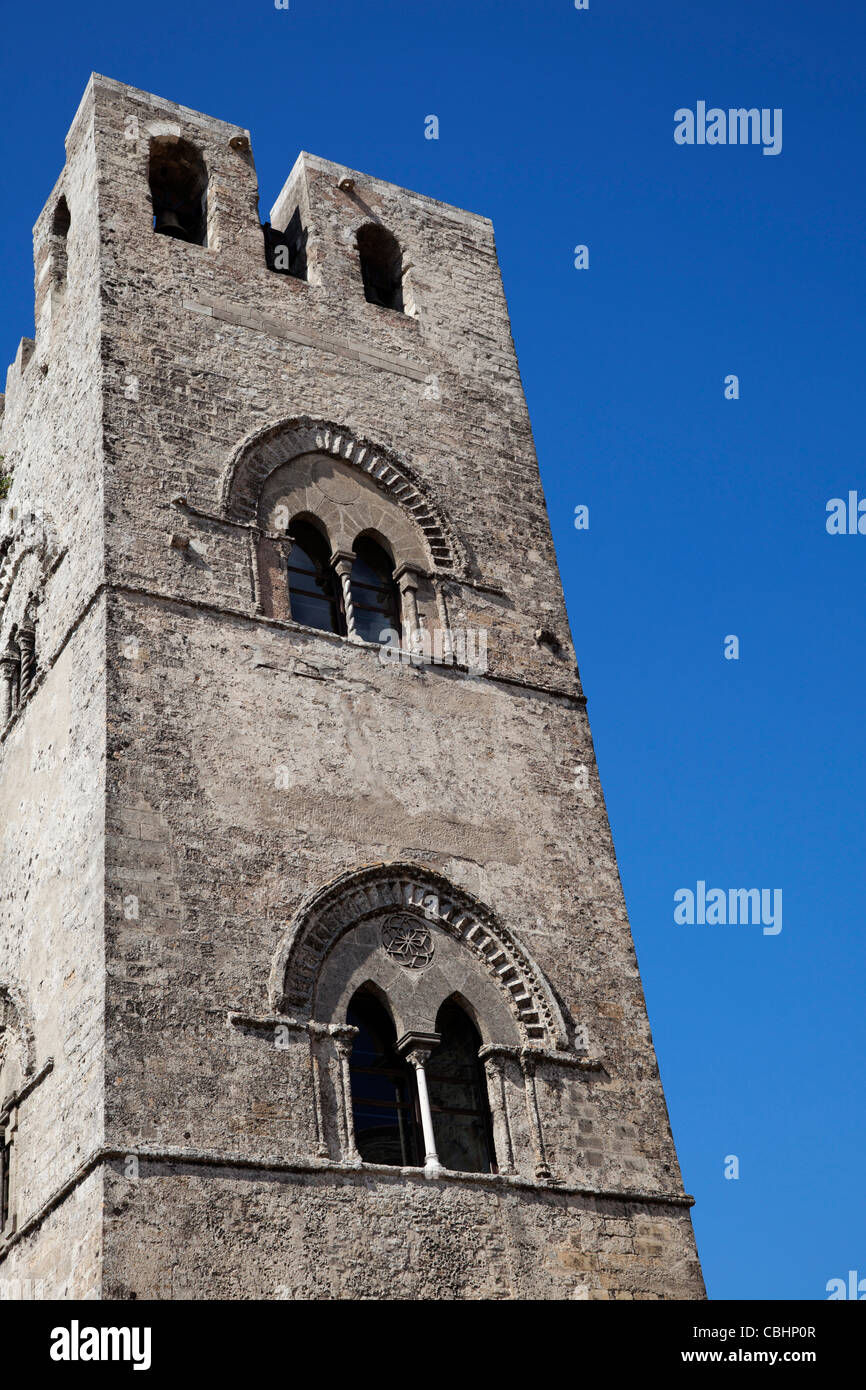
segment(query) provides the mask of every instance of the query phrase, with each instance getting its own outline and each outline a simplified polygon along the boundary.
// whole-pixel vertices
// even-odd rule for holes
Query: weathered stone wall
[[[226,1025],[229,1011],[267,1016],[269,970],[287,924],[307,894],[345,870],[370,862],[411,861],[428,865],[490,906],[526,945],[559,994],[572,1029],[582,1024],[604,1072],[559,1074],[541,1067],[537,1081],[559,1175],[569,1181],[661,1192],[676,1190],[679,1177],[598,785],[585,794],[571,790],[575,763],[593,764],[585,711],[569,699],[444,669],[381,665],[376,649],[149,598],[117,595],[112,599],[107,646],[118,653],[132,638],[139,657],[110,667],[109,970],[109,1073],[124,1079],[108,1091],[108,1138],[111,1143],[161,1142],[211,1148],[230,1134],[237,1151],[245,1134],[256,1155],[266,1126],[272,1135],[267,1153],[304,1153],[304,1138],[290,1140],[291,1111],[308,1103],[304,1087],[282,1085],[272,1121],[253,1110],[262,1101],[260,1068],[272,1083],[273,1039],[251,1052]],[[130,893],[138,898],[138,919],[126,920],[123,903]]]
[[[107,1179],[105,1296],[122,1298],[135,1289],[139,1298],[384,1299],[628,1299],[693,1298],[701,1286],[688,1211],[682,1208],[648,1209],[634,1204],[549,1192],[538,1194],[477,1179],[426,1181],[422,1178],[361,1175],[347,1171],[338,1174],[246,1173],[176,1164],[168,1175],[164,1164],[143,1164],[135,1182],[111,1172]]]
[[[62,1208],[18,1246],[14,1243],[101,1144],[103,1133],[104,1079],[104,812],[105,680],[102,665],[104,614],[99,602],[73,634],[0,747],[0,804],[3,808],[0,914],[0,983],[7,984],[22,998],[33,1038],[31,1075],[20,1079],[16,1092],[51,1067],[16,1107],[11,1186],[14,1227],[7,1224],[4,1241],[11,1241],[10,1268],[28,1278],[49,1280],[51,1289],[99,1287],[95,1253],[86,1274],[69,1264],[69,1242],[101,1245],[101,1215],[98,1202],[77,1201],[74,1221]],[[0,1279],[12,1278],[2,1257],[6,1244],[0,1242]]]
[[[105,1290],[103,1265],[104,1213],[103,1203],[105,1186],[103,1165],[98,1164],[65,1190],[57,1189],[65,1194],[32,1227],[22,1232],[22,1237],[10,1246],[0,1264],[0,1301],[37,1300],[102,1299]]]
[[[44,547],[40,639],[57,656],[0,744],[0,777],[16,796],[25,776],[15,740],[53,737],[60,756],[51,814],[27,801],[12,877],[11,943],[37,930],[52,967],[15,947],[5,968],[44,1000],[35,1011],[39,1061],[54,1048],[55,1066],[24,1106],[45,1105],[27,1143],[50,1136],[68,1166],[104,1141],[107,1176],[104,1297],[383,1297],[702,1297],[703,1290],[586,719],[489,221],[309,156],[301,155],[271,217],[282,228],[297,207],[307,232],[308,281],[276,275],[266,268],[247,132],[101,78],[93,78],[73,128],[62,186],[72,215],[65,288],[48,221],[37,232],[37,357],[13,372],[3,433],[15,449],[15,490],[42,490],[56,529]],[[437,876],[495,921],[547,999],[547,1023],[518,1001],[512,967],[485,960],[446,918],[430,927],[440,953],[427,981],[477,977],[476,999],[502,997],[477,1019],[502,1096],[493,1099],[499,1163],[514,1175],[435,1179],[351,1165],[339,1018],[282,1015],[294,981],[273,981],[292,920],[312,893],[362,865],[400,862]],[[347,469],[384,497],[382,527],[402,508],[401,537],[430,560],[417,592],[422,623],[486,630],[488,672],[383,664],[377,647],[302,628],[261,594],[261,574],[279,575],[257,490],[271,469],[317,453],[337,470],[337,504]],[[202,150],[209,169],[207,247],[153,235],[147,176],[150,137],[181,134]],[[365,302],[354,234],[368,220],[382,220],[404,247],[406,315]],[[69,1211],[93,1209],[70,1194],[6,1258],[43,1269]],[[85,1014],[59,1004],[73,954]],[[50,1183],[19,1195],[32,1216]],[[59,1256],[56,1286],[70,1287]],[[71,872],[51,872],[58,852]]]
[[[35,342],[25,339],[9,372],[0,423],[1,468],[14,476],[8,499],[0,508],[0,654],[6,651],[14,631],[35,616],[35,670],[26,697],[0,731],[0,989],[10,990],[32,1036],[27,1075],[14,1077],[0,1066],[0,1108],[23,1090],[23,1098],[13,1110],[11,1213],[0,1241],[0,1279],[41,1280],[49,1292],[89,1294],[100,1288],[101,1213],[98,1199],[86,1195],[102,1182],[96,1175],[51,1211],[50,1204],[102,1142],[104,1086],[105,673],[103,579],[103,490],[100,376],[100,242],[92,119],[84,107],[67,139],[67,165],[34,229],[37,313]],[[52,229],[60,196],[66,196],[73,217],[61,258]]]

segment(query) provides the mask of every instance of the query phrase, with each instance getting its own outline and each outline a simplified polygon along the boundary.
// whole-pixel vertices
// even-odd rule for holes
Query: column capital
[[[399,1054],[403,1056],[415,1067],[424,1066],[432,1053],[441,1042],[441,1034],[434,1032],[422,1032],[415,1031],[404,1034],[395,1045]]]
[[[417,588],[420,580],[426,577],[426,571],[416,566],[407,563],[403,563],[395,569],[393,577],[403,591],[407,588]]]
[[[338,574],[342,575],[343,573],[350,574],[354,562],[356,557],[352,551],[345,551],[335,550],[330,557],[330,562]]]

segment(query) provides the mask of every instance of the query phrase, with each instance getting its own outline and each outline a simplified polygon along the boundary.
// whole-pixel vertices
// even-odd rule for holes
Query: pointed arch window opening
[[[400,636],[402,631],[399,589],[393,577],[393,562],[381,546],[368,537],[360,537],[355,543],[350,583],[353,606],[353,627],[358,636],[373,643],[385,641],[383,634],[394,631]]]
[[[347,1013],[347,1022],[359,1030],[353,1044],[349,1065],[355,1142],[363,1161],[391,1166],[423,1167],[424,1148],[421,1119],[410,1067],[396,1049],[396,1030],[384,1006],[371,994],[362,991],[354,996]]]
[[[442,1041],[432,1054],[426,1068],[426,1075],[439,1159],[443,1167],[457,1171],[496,1172],[492,1120],[487,1099],[486,1080],[478,1054],[483,1043],[474,1025],[460,1005],[449,999],[440,1010],[436,1025]]]
[[[328,545],[324,538],[310,522],[295,520],[288,527],[288,536],[291,544],[286,561],[291,617],[295,621],[311,627],[345,636],[347,632],[345,613],[341,590],[331,565]]]
[[[371,994],[359,990],[348,1007],[347,1022],[358,1029],[349,1063],[355,1141],[362,1160],[394,1166],[424,1167],[433,1174],[443,1168],[463,1172],[497,1173],[491,1114],[488,1103],[484,1070],[477,1054],[483,1042],[471,1021],[457,1002],[445,1001],[437,1020],[438,1044],[431,1035],[424,1046],[412,1034],[398,1044],[394,1026],[384,1006]]]

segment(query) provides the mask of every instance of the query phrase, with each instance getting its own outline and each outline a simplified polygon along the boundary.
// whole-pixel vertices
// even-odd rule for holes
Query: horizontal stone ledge
[[[327,1036],[349,1041],[353,1039],[359,1030],[351,1025],[330,1024],[318,1022],[313,1020],[301,1021],[287,1015],[275,1014],[257,1016],[231,1010],[227,1015],[227,1021],[230,1026],[237,1029],[248,1029],[260,1032],[273,1031],[280,1028],[299,1033],[307,1033],[313,1036]]]
[[[25,1219],[0,1245],[0,1265],[12,1248],[33,1233],[54,1210],[100,1165],[126,1162],[129,1158],[170,1167],[222,1168],[254,1175],[258,1172],[302,1176],[333,1175],[365,1182],[371,1177],[390,1182],[412,1181],[428,1187],[431,1183],[468,1185],[499,1190],[525,1190],[549,1197],[574,1196],[633,1205],[692,1207],[696,1198],[686,1193],[655,1193],[637,1190],[609,1190],[535,1180],[502,1174],[465,1173],[443,1168],[434,1179],[427,1176],[423,1168],[400,1168],[364,1163],[338,1163],[326,1159],[282,1160],[202,1150],[174,1148],[102,1146],[86,1157],[33,1215]]]
[[[427,1187],[432,1181],[498,1189],[521,1189],[556,1196],[578,1196],[627,1203],[692,1207],[696,1199],[684,1193],[653,1193],[648,1191],[599,1189],[557,1182],[547,1182],[505,1174],[471,1173],[441,1168],[434,1180],[428,1177],[423,1167],[400,1167],[361,1162],[337,1162],[326,1159],[273,1159],[205,1150],[140,1146],[127,1149],[103,1151],[104,1161],[123,1161],[134,1155],[139,1161],[174,1166],[198,1166],[206,1168],[227,1168],[242,1172],[311,1175],[331,1174],[363,1180],[371,1177],[392,1182],[412,1181]]]
[[[93,597],[106,590],[122,596],[139,597],[159,603],[267,627],[278,630],[309,636],[349,650],[379,652],[381,648],[380,644],[358,639],[351,640],[341,635],[309,627],[289,620],[274,618],[248,610],[237,609],[210,601],[168,593],[118,581],[107,581],[99,585]],[[580,707],[586,706],[586,698],[583,694],[566,690],[496,671],[470,672],[467,667],[454,663],[424,662],[415,669],[446,674],[453,673],[496,685],[510,685],[561,700]]]
[[[429,367],[409,362],[363,343],[344,340],[291,327],[272,318],[209,296],[200,300],[182,299],[182,308],[215,322],[223,322],[303,347],[326,352],[387,371],[421,383],[425,383],[430,375]]]
[[[505,1057],[518,1062],[525,1060],[566,1066],[585,1071],[596,1072],[604,1071],[604,1062],[600,1059],[578,1054],[540,1048],[524,1048],[495,1044],[491,1044],[480,1048],[479,1056],[482,1061],[489,1057]]]

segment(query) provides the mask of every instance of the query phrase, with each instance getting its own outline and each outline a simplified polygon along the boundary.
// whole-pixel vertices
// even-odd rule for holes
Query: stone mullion
[[[351,589],[351,577],[354,555],[343,552],[337,552],[331,557],[331,562],[339,578],[341,585],[347,632],[347,636],[352,640],[359,640],[356,629],[354,611],[354,602]]]
[[[425,1172],[430,1176],[440,1172],[441,1166],[437,1151],[426,1077],[425,1064],[431,1054],[425,1049],[413,1049],[407,1055],[407,1059],[413,1067],[415,1072],[425,1149]]]
[[[397,1041],[396,1050],[414,1067],[425,1148],[425,1173],[427,1177],[437,1177],[443,1170],[437,1151],[425,1067],[431,1053],[441,1042],[441,1035],[437,1033],[425,1033],[409,1032]]]
[[[18,633],[18,640],[20,656],[19,702],[23,702],[30,690],[35,672],[35,629],[22,627]]]

